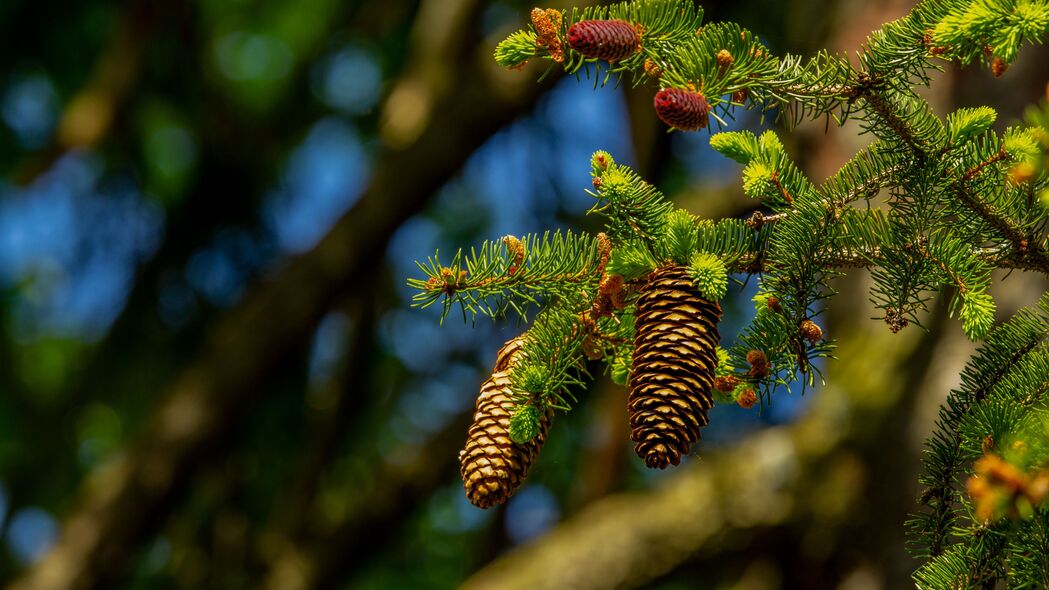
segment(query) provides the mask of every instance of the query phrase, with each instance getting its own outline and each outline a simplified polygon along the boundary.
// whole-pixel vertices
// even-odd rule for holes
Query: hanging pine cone
[[[668,125],[681,130],[690,131],[698,130],[707,126],[710,107],[702,93],[678,88],[666,88],[658,91],[654,98],[654,107],[659,118]]]
[[[641,45],[641,40],[635,27],[628,22],[620,19],[613,20],[586,20],[575,23],[569,29],[567,35],[568,46],[587,57],[614,63],[629,57],[637,52]]]
[[[716,351],[719,340],[717,325],[722,314],[719,304],[700,297],[684,266],[668,266],[653,272],[638,297],[630,395],[628,407],[635,451],[649,467],[662,469],[671,464],[677,465],[690,446],[700,438],[700,428],[708,424],[707,412],[713,405],[711,389],[718,360]]]
[[[541,417],[538,434],[529,442],[522,444],[513,443],[509,434],[512,403],[511,398],[509,371],[521,349],[523,338],[519,337],[506,343],[499,352],[492,375],[482,384],[465,447],[460,453],[461,474],[468,499],[478,508],[487,508],[504,503],[524,480],[546,437],[550,419],[549,413]]]

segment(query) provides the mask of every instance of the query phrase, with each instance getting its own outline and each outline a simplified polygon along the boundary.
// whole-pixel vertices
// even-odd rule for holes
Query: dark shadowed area
[[[709,148],[709,133],[668,133],[652,111],[653,85],[594,87],[593,78],[540,77],[542,63],[518,72],[501,71],[490,57],[497,40],[526,23],[532,3],[470,0],[205,0],[71,0],[61,3],[0,1],[0,581],[19,590],[118,588],[185,589],[422,588],[901,588],[916,565],[904,549],[904,519],[916,507],[918,459],[934,415],[973,348],[935,304],[925,333],[916,327],[894,335],[872,317],[864,271],[845,277],[823,327],[841,344],[820,388],[782,393],[763,411],[715,407],[699,447],[675,469],[649,471],[630,449],[623,389],[600,375],[572,413],[558,418],[527,482],[505,506],[481,511],[465,500],[457,464],[475,398],[500,345],[523,330],[516,324],[465,323],[454,313],[440,326],[438,309],[413,310],[406,278],[422,276],[414,261],[502,236],[554,229],[600,230],[599,220],[587,216],[590,154],[602,148],[632,166],[681,205],[710,218],[749,216],[757,205],[742,195],[738,166]],[[906,0],[753,0],[704,3],[707,20],[733,20],[756,32],[774,51],[856,50],[870,31],[910,10]],[[960,106],[994,104],[1002,128],[1047,92],[1049,52],[1034,47],[998,80],[984,69],[947,67],[926,94],[940,115]],[[853,124],[840,128],[819,121],[783,136],[790,152],[814,178],[825,178],[868,141]],[[720,332],[727,340],[753,316],[754,283],[731,287]],[[1046,285],[1019,271],[997,295],[1001,317],[1036,299]],[[774,127],[748,111],[729,123],[731,129]]]

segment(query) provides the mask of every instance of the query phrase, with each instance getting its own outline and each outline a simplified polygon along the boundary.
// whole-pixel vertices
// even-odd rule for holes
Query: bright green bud
[[[524,392],[542,394],[547,390],[550,377],[550,371],[546,366],[533,364],[519,365],[516,369],[516,383],[517,389]]]
[[[1006,131],[1003,141],[1003,149],[1013,158],[1019,160],[1035,159],[1041,155],[1038,143],[1033,134],[1026,130],[1020,130],[1015,128],[1011,128]]]
[[[517,405],[511,414],[509,428],[509,436],[514,443],[521,444],[529,442],[539,433],[540,427],[540,417],[538,409],[528,403],[527,405]]]
[[[952,144],[964,142],[986,131],[996,121],[996,112],[988,107],[979,107],[977,108],[962,108],[949,115],[947,120],[949,139]]]
[[[783,146],[778,136],[775,132],[768,130],[761,135],[759,139],[761,149],[768,152],[777,154],[783,152]]]
[[[522,66],[529,59],[536,55],[536,34],[530,31],[518,31],[497,45],[494,54],[495,61],[503,67],[512,68]]]
[[[749,132],[724,132],[713,135],[710,140],[711,147],[720,153],[742,164],[746,164],[752,160],[758,153],[758,145],[755,136]]]
[[[602,196],[610,201],[616,201],[630,196],[630,182],[628,177],[615,167],[610,167],[599,177],[601,178],[600,191]]]
[[[686,264],[696,247],[698,237],[697,230],[697,224],[698,218],[684,209],[676,209],[667,214],[666,219],[665,231],[662,237],[663,251],[672,259],[681,264]]]
[[[1030,0],[1019,0],[1012,8],[1013,15],[1012,19],[1016,26],[1021,37],[1027,40],[1036,41],[1045,30],[1049,28],[1049,7],[1043,2],[1037,2]]]
[[[763,163],[757,161],[753,161],[743,169],[743,187],[745,194],[752,198],[769,198],[779,193],[772,181],[773,170]]]
[[[713,301],[717,301],[724,297],[727,292],[728,277],[726,267],[720,258],[713,254],[704,252],[697,252],[692,257],[687,270],[694,283],[703,297]]]
[[[646,275],[656,268],[657,262],[649,252],[647,247],[641,244],[630,244],[614,250],[608,265],[606,269],[608,273],[622,276],[627,281],[633,280]]]
[[[960,314],[963,330],[971,340],[979,340],[986,336],[993,325],[996,306],[992,297],[987,292],[969,292],[964,296]]]

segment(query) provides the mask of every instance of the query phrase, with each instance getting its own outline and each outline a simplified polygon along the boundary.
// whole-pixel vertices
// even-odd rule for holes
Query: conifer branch
[[[956,498],[959,475],[966,457],[961,451],[964,443],[961,426],[972,411],[988,398],[998,385],[1020,366],[1025,358],[1045,343],[1049,332],[1049,296],[1043,296],[1036,308],[1022,310],[1010,320],[996,329],[963,372],[961,387],[952,392],[947,402],[941,409],[936,432],[929,440],[921,483],[925,486],[919,503],[927,509],[911,520],[911,529],[915,536],[915,549],[933,557],[944,554],[949,544],[948,537],[957,519],[960,499]]]
[[[1011,256],[1004,260],[1026,270],[1034,270],[1049,275],[1049,252],[1030,236],[1026,235],[1020,227],[1014,221],[994,210],[992,206],[979,198],[965,183],[964,177],[952,185],[954,192],[962,202],[998,231],[1013,244],[1014,250]]]
[[[925,463],[923,509],[912,523],[920,553],[930,558],[913,577],[921,588],[994,583],[1009,574],[1030,585],[1046,563],[1028,557],[1032,547],[1048,544],[1049,444],[1034,444],[1049,431],[1049,413],[1036,408],[1049,390],[1049,297],[994,329],[995,302],[988,292],[995,267],[1049,273],[1044,233],[1049,217],[1041,201],[1049,202],[1049,108],[1026,129],[990,130],[997,114],[988,107],[962,108],[941,119],[913,89],[929,82],[937,55],[969,60],[975,48],[991,47],[987,60],[996,76],[1014,59],[1018,46],[1049,33],[1049,6],[1039,0],[924,0],[907,16],[872,32],[854,64],[823,51],[810,58],[772,55],[753,33],[733,23],[699,24],[702,13],[683,0],[635,0],[610,7],[569,12],[535,9],[531,29],[511,35],[496,51],[496,60],[511,68],[532,57],[543,57],[574,74],[593,61],[608,64],[599,85],[626,73],[660,80],[652,102],[658,117],[674,129],[697,130],[743,106],[795,123],[803,117],[855,118],[877,138],[826,181],[815,185],[793,162],[776,133],[728,132],[712,136],[711,147],[742,164],[742,191],[765,206],[747,219],[705,220],[674,206],[656,189],[603,151],[591,159],[593,213],[605,217],[604,232],[595,236],[503,238],[442,266],[435,256],[421,267],[428,278],[412,280],[418,306],[459,303],[465,312],[500,316],[512,308],[523,316],[529,305],[545,305],[511,371],[511,439],[518,443],[543,430],[537,420],[553,409],[567,410],[575,400],[568,390],[586,377],[582,359],[602,360],[616,383],[631,384],[630,415],[635,450],[654,468],[675,464],[696,440],[714,400],[748,406],[769,401],[776,388],[798,381],[806,388],[820,379],[818,358],[830,356],[836,344],[815,321],[834,292],[831,279],[850,269],[868,268],[874,281],[871,296],[893,333],[919,320],[936,291],[954,290],[951,307],[969,338],[986,341],[943,408]],[[717,327],[730,273],[758,275],[757,317],[721,349]],[[889,199],[877,206],[873,197],[885,191]]]

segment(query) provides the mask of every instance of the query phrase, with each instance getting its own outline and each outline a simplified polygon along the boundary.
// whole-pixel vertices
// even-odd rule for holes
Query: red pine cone
[[[640,49],[641,39],[635,27],[626,21],[618,19],[614,20],[586,20],[575,23],[569,29],[567,35],[568,46],[587,57],[602,60],[612,63],[628,58]]]
[[[698,130],[707,126],[708,122],[709,105],[702,93],[676,88],[666,88],[659,91],[654,98],[654,107],[659,118],[668,125],[681,130],[690,131]]]

